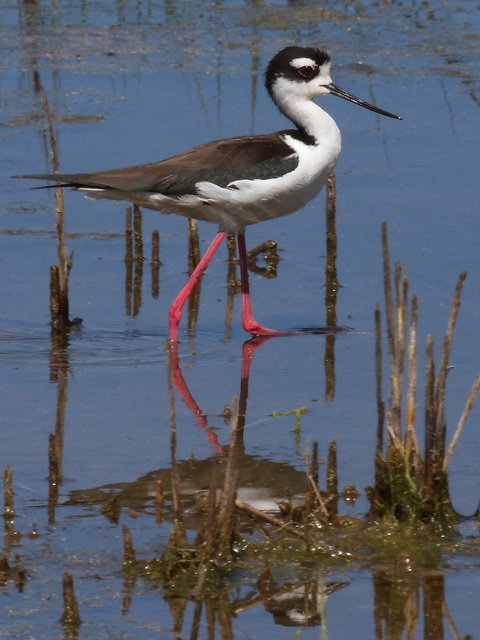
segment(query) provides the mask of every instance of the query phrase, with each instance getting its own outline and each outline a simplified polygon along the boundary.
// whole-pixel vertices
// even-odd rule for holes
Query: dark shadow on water
[[[300,332],[300,334],[319,335],[336,335],[343,334],[356,333],[356,330],[353,328],[345,326],[320,326],[316,327],[296,327],[291,331]]]

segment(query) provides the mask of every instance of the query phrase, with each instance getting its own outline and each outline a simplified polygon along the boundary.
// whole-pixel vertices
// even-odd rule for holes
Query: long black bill
[[[376,107],[356,97],[332,83],[326,86],[329,90],[331,95],[334,95],[349,101],[370,110],[382,115],[392,118],[401,120],[401,117]]]

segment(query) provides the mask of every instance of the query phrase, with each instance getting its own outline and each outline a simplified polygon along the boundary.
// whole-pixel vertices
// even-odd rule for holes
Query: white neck
[[[312,101],[311,97],[291,92],[291,83],[287,82],[283,87],[283,78],[278,78],[272,88],[272,97],[278,109],[299,128],[303,129],[316,140],[318,144],[332,137],[337,139],[340,144],[340,132],[335,122],[331,116],[320,107]]]

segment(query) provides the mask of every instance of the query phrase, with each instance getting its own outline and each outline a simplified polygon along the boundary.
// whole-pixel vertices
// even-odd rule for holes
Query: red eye
[[[308,79],[313,77],[315,74],[315,70],[313,67],[309,66],[303,66],[298,69],[299,74],[303,77]]]

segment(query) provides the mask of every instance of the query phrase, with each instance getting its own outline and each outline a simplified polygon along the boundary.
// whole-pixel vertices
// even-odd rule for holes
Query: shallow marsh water
[[[170,469],[168,392],[164,345],[169,305],[187,275],[186,220],[145,211],[143,215],[144,255],[141,304],[135,316],[126,314],[125,205],[86,200],[78,193],[66,193],[67,246],[74,254],[70,278],[71,314],[83,317],[83,326],[62,346],[51,342],[48,321],[49,265],[56,263],[53,196],[48,191],[32,191],[9,175],[49,171],[39,81],[45,86],[55,118],[62,172],[85,171],[158,160],[212,138],[284,128],[284,122],[264,93],[261,74],[269,57],[287,43],[326,44],[333,58],[333,80],[340,86],[405,118],[402,122],[384,119],[332,97],[322,101],[343,131],[343,152],[337,168],[338,297],[337,322],[353,330],[335,336],[333,355],[323,334],[268,340],[255,351],[250,370],[243,465],[246,489],[262,488],[261,500],[277,499],[287,486],[301,493],[306,443],[316,440],[324,456],[330,440],[337,440],[340,486],[353,483],[362,494],[354,506],[344,506],[343,512],[362,516],[368,507],[363,488],[372,481],[376,421],[373,319],[375,304],[383,302],[379,222],[388,220],[392,256],[402,261],[420,304],[420,352],[428,332],[435,336],[437,360],[457,274],[468,271],[455,338],[447,395],[447,421],[451,437],[478,369],[480,294],[478,201],[480,90],[477,71],[480,36],[478,3],[469,1],[438,6],[434,3],[314,3],[82,3],[1,3],[1,236],[0,383],[2,390],[2,435],[0,465],[13,468],[19,542],[5,541],[8,554],[19,554],[30,575],[21,593],[11,580],[0,586],[0,637],[60,638],[62,572],[73,572],[83,622],[79,638],[171,637],[172,614],[157,585],[138,580],[128,610],[122,613],[123,588],[121,528],[101,514],[101,499],[114,490],[122,496],[121,520],[130,526],[138,557],[148,559],[163,551],[169,525],[156,526],[152,504],[153,483]],[[188,338],[185,315],[181,325],[180,366],[191,393],[213,429],[207,432],[177,397],[177,455],[185,471],[185,500],[208,483],[208,471],[229,437],[223,409],[240,392],[243,342],[249,338],[241,330],[238,297],[231,329],[226,327],[226,250],[222,251],[203,279],[196,333]],[[323,194],[300,213],[247,230],[250,248],[270,238],[278,243],[281,260],[274,280],[251,275],[254,310],[261,323],[280,329],[324,325],[325,201]],[[366,561],[359,566],[338,565],[315,575],[320,581],[349,583],[329,596],[327,629],[331,638],[375,637],[374,599],[383,567]],[[478,633],[479,554],[439,554],[436,566],[414,568],[418,581],[434,574],[444,580],[445,598],[460,636]],[[453,504],[462,515],[473,515],[479,500],[479,406],[473,410],[449,469]],[[260,605],[237,615],[233,636],[293,638],[294,631]],[[54,524],[48,523],[48,434],[63,422],[63,479]],[[161,231],[159,297],[151,295],[151,232]],[[462,530],[472,550],[478,540],[478,523],[467,519]],[[257,580],[246,571],[238,579],[239,594],[248,591]],[[295,416],[271,416],[304,407],[300,432],[294,432]],[[202,249],[213,235],[214,227],[200,224]],[[304,567],[284,569],[290,580],[300,582]],[[321,631],[303,627],[301,638],[317,638]],[[424,637],[430,627],[420,619],[416,637]],[[192,612],[187,608],[184,629],[189,630]],[[423,413],[420,384],[417,414]]]

